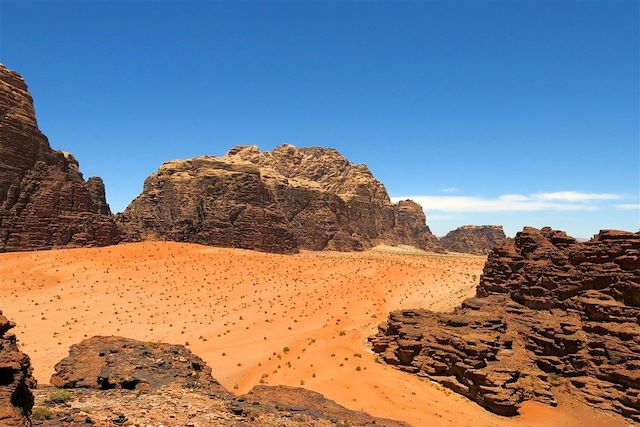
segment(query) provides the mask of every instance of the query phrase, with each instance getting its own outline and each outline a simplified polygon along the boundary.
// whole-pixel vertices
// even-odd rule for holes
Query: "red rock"
[[[127,338],[108,336],[96,336],[71,346],[68,357],[56,364],[55,372],[50,381],[52,385],[62,388],[79,388],[147,390],[174,384],[195,388],[203,388],[213,392],[225,394],[228,392],[211,376],[211,370],[202,359],[194,355],[185,346],[162,343],[143,342]]]
[[[93,177],[85,181],[80,173],[78,163],[71,154],[51,150],[47,138],[38,130],[32,98],[22,77],[0,64],[0,252],[78,246],[101,246],[113,244],[119,241],[121,233],[109,211],[109,207],[105,200],[104,187],[101,178]]]
[[[540,230],[527,227],[514,238],[495,248],[489,256],[477,289],[477,298],[468,300],[452,313],[434,313],[427,310],[404,310],[391,313],[387,322],[379,326],[379,334],[370,338],[374,351],[380,354],[382,360],[402,370],[430,378],[475,401],[492,411],[504,415],[515,415],[522,400],[533,400],[554,404],[552,383],[559,377],[568,378],[575,388],[575,394],[601,409],[615,411],[635,421],[640,421],[640,270],[633,260],[640,247],[640,233],[605,230],[588,242],[581,243],[562,232],[544,228]]]
[[[484,255],[489,254],[494,247],[506,241],[506,236],[501,225],[484,225],[480,226],[466,225],[458,228],[450,232],[445,236],[440,239],[440,243],[447,251],[480,255]]]
[[[30,425],[29,418],[34,401],[31,389],[36,387],[36,382],[32,375],[32,370],[29,357],[20,351],[17,345],[16,338],[9,330],[16,326],[0,312],[0,425],[9,427]]]
[[[419,205],[410,201],[392,204],[383,185],[376,180],[365,165],[354,165],[333,149],[317,148],[297,148],[290,145],[283,145],[270,152],[260,152],[257,147],[235,147],[222,157],[204,156],[192,159],[167,162],[146,180],[143,193],[135,199],[120,217],[122,224],[136,231],[141,239],[163,239],[286,253],[295,252],[299,249],[319,250],[328,249],[345,251],[360,250],[380,243],[413,245],[425,249],[439,249],[439,244],[426,225],[424,213]]]

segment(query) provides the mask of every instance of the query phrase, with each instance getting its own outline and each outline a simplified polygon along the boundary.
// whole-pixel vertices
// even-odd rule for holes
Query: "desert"
[[[404,307],[421,307],[447,312],[474,294],[486,258],[477,256],[431,254],[408,249],[379,247],[362,253],[305,252],[295,255],[278,255],[245,250],[216,248],[192,244],[152,242],[124,244],[112,247],[4,254],[0,273],[5,315],[17,323],[15,331],[23,351],[30,355],[38,385],[49,384],[56,363],[67,356],[70,346],[95,335],[120,336],[141,340],[185,344],[212,367],[214,377],[229,391],[241,396],[258,384],[302,387],[316,391],[350,409],[363,410],[372,415],[405,421],[413,425],[432,423],[439,425],[549,425],[546,417],[552,415],[557,425],[579,425],[600,420],[608,425],[626,425],[623,417],[601,414],[578,402],[573,402],[568,392],[557,409],[534,403],[523,406],[522,414],[514,419],[499,417],[434,383],[408,375],[378,362],[366,340],[391,311]]]
[[[0,427],[431,427],[620,427],[640,424],[640,221],[639,112],[640,6],[639,2],[365,2],[361,1],[31,2],[0,0]]]

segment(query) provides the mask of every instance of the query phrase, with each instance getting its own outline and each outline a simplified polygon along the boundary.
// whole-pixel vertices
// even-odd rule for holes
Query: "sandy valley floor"
[[[618,425],[621,419],[597,413],[576,402],[564,402],[556,409],[525,403],[522,416],[508,419],[493,415],[472,402],[437,385],[377,363],[365,340],[392,309],[421,307],[447,311],[472,295],[485,261],[482,257],[429,254],[386,248],[361,253],[307,252],[291,256],[173,243],[137,243],[104,248],[0,254],[0,309],[19,325],[15,330],[23,350],[31,356],[38,382],[47,384],[55,363],[67,354],[69,346],[93,335],[120,335],[137,339],[184,344],[208,362],[216,378],[233,393],[244,393],[258,382],[302,386],[320,392],[349,408],[365,410],[373,415],[404,420],[416,426],[432,425],[455,426],[505,425],[560,426],[593,424]]]

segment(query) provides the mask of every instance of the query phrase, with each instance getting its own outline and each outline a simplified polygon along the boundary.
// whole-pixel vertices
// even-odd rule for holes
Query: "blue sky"
[[[74,152],[86,177],[96,174],[104,179],[112,211],[121,211],[142,189],[143,180],[164,161],[206,154],[220,155],[236,144],[256,144],[266,150],[282,143],[335,147],[355,163],[366,163],[395,198],[414,197],[425,206],[429,225],[439,235],[462,224],[504,224],[509,235],[527,225],[550,225],[584,238],[603,228],[639,229],[639,14],[637,1],[387,2],[86,2],[0,1],[0,61],[25,75],[34,96],[40,126],[54,148]]]

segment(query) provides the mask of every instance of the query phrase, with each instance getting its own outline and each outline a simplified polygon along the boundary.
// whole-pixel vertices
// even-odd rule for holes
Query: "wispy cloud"
[[[506,194],[493,198],[487,198],[472,196],[453,196],[423,195],[393,198],[394,201],[410,198],[421,204],[429,212],[437,211],[442,212],[526,212],[552,210],[565,211],[587,211],[597,209],[599,202],[623,199],[622,195],[611,193],[587,193],[572,191],[561,191],[545,193],[535,193],[527,195],[519,194]]]
[[[441,192],[448,193],[454,193],[458,191],[458,189],[454,187],[448,187],[440,190]]]
[[[631,203],[627,204],[618,204],[614,206],[619,209],[630,210],[640,210],[640,203]]]

